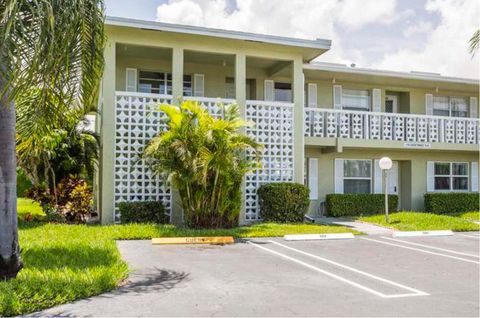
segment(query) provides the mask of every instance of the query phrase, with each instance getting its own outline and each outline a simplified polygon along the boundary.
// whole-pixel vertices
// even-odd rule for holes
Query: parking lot
[[[145,316],[474,316],[479,317],[479,271],[480,267],[479,248],[480,238],[479,233],[457,233],[453,236],[397,238],[389,236],[361,236],[348,240],[314,241],[286,241],[281,238],[245,240],[232,245],[220,246],[191,245],[161,246],[152,246],[150,241],[117,241],[121,253],[134,271],[125,286],[116,291],[48,310],[41,315]]]

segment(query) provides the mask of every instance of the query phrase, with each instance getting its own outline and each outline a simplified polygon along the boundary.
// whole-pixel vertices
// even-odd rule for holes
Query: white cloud
[[[424,34],[429,33],[432,31],[433,27],[432,23],[424,21],[421,21],[416,24],[411,25],[406,28],[403,32],[404,37],[409,37],[414,36],[418,34]]]
[[[463,1],[453,0],[429,0],[426,5],[427,11],[438,13],[441,18],[439,25],[431,29],[424,46],[417,49],[400,49],[395,53],[385,56],[382,60],[377,63],[372,63],[371,66],[376,67],[403,71],[416,70],[424,71],[439,72],[444,75],[460,76],[474,78],[479,78],[479,55],[478,53],[473,60],[467,49],[469,40],[475,30],[479,28],[479,3],[475,0],[467,0]]]
[[[343,44],[349,41],[348,37],[339,38],[339,26],[352,32],[360,30],[367,32],[371,28],[378,28],[388,24],[410,20],[416,13],[411,9],[399,11],[396,0],[327,0],[317,1],[295,0],[236,0],[236,10],[229,10],[228,0],[169,0],[157,8],[157,21],[203,26],[259,33],[306,38],[324,38],[333,40],[331,51],[319,57],[321,61],[348,63],[355,61],[358,66],[364,66],[408,71],[413,69],[438,72],[447,75],[478,77],[477,64],[472,60],[467,52],[467,42],[474,29],[478,27],[477,18],[479,14],[477,0],[427,0],[426,9],[431,12],[438,13],[441,17],[440,23],[435,27],[428,21],[422,21],[409,26],[404,30],[399,29],[397,33],[406,37],[427,37],[426,44],[416,48],[400,48],[395,51],[395,44],[388,42],[395,39],[385,37],[385,47],[389,53],[379,60],[371,56],[368,48],[345,49]]]

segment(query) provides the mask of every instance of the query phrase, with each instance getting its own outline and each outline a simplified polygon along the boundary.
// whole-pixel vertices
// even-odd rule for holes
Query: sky
[[[480,51],[473,57],[468,52],[468,42],[475,30],[480,28],[480,0],[474,0],[106,0],[106,15],[133,18],[147,20],[218,28],[309,39],[323,38],[332,40],[332,49],[320,57],[315,61],[348,64],[354,63],[358,67],[403,71],[419,71],[439,73],[443,75],[478,79],[480,71]]]

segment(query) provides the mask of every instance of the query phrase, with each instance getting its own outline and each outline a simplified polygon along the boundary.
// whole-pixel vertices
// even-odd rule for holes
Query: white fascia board
[[[107,16],[105,20],[106,25],[130,27],[135,28],[188,34],[199,35],[248,41],[274,44],[292,46],[296,47],[329,50],[331,46],[331,40],[321,39],[311,40],[277,36],[251,33],[195,26],[175,24],[166,23],[119,17]]]
[[[306,70],[312,70],[327,71],[345,73],[362,75],[383,76],[389,77],[410,79],[430,81],[434,81],[475,85],[479,85],[479,79],[461,78],[452,77],[416,72],[405,72],[360,68],[354,68],[339,64],[327,63],[313,62],[315,63],[304,64],[303,68]]]

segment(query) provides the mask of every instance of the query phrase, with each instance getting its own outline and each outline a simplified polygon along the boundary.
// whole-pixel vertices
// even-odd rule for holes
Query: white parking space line
[[[370,278],[390,284],[394,286],[408,290],[412,292],[420,294],[424,294],[425,293],[416,289],[403,285],[375,275],[365,272],[343,264],[321,257],[292,247],[285,245],[275,241],[270,240],[269,242],[304,255],[320,260],[339,267],[349,270],[358,274],[366,276]]]
[[[457,260],[471,263],[480,264],[480,262],[468,259],[458,257],[450,255],[444,254],[439,253],[427,250],[421,249],[403,245],[393,243],[375,239],[361,237],[358,239],[366,240],[382,244],[399,247],[402,248],[421,252],[434,255],[440,256]]]
[[[458,234],[457,235],[470,238],[479,239],[480,239],[480,236],[474,234],[474,235]]]
[[[456,254],[460,255],[473,257],[478,258],[480,258],[480,256],[475,254],[471,254],[463,252],[460,252],[452,250],[440,248],[434,246],[417,243],[403,240],[395,239],[389,237],[381,236],[381,238],[393,241],[399,242],[410,245],[419,246],[431,249],[447,252],[452,254]]]
[[[382,298],[396,298],[405,297],[426,296],[430,294],[415,289],[392,282],[388,281],[396,286],[401,287],[410,291],[414,291],[413,293],[397,294],[388,295],[363,285],[357,283],[345,278],[300,260],[282,253],[275,251],[255,243],[248,241],[247,243],[270,253],[304,266],[345,283],[373,294]]]

